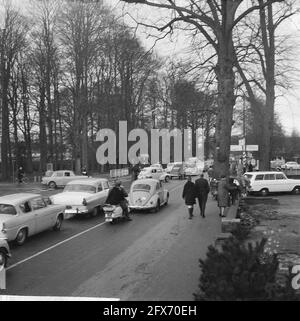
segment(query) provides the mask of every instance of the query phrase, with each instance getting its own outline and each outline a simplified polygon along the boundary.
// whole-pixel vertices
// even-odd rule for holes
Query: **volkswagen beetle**
[[[169,196],[169,192],[163,187],[162,182],[156,179],[152,179],[140,179],[133,182],[130,189],[129,198],[129,206],[130,210],[150,210],[154,209],[157,213],[161,206],[168,204]]]

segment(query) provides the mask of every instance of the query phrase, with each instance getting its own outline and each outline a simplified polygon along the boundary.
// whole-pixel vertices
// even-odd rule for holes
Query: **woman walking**
[[[189,219],[192,219],[193,215],[193,207],[196,202],[195,200],[196,196],[195,189],[195,184],[192,182],[191,177],[192,176],[188,176],[187,179],[187,181],[184,186],[182,197],[183,197],[188,208],[189,215]]]
[[[225,208],[229,206],[230,198],[229,192],[231,188],[230,187],[228,183],[225,175],[223,175],[222,174],[221,179],[218,184],[218,206],[220,210],[220,214],[218,214],[222,217],[225,217],[224,212],[225,212]]]

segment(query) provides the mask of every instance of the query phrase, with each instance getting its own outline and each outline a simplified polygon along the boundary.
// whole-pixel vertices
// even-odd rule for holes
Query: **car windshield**
[[[9,215],[13,215],[17,214],[15,207],[11,205],[7,204],[0,204],[0,215],[3,214]]]
[[[64,189],[64,192],[83,192],[92,193],[96,193],[96,187],[91,185],[81,184],[68,184],[70,185],[66,185]]]
[[[139,183],[141,184],[135,184],[133,187],[133,191],[141,190],[145,191],[149,191],[151,190],[151,186],[148,184],[143,184]]]

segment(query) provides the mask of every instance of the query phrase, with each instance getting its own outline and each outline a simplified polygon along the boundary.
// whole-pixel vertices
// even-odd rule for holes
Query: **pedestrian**
[[[210,189],[208,181],[204,178],[204,174],[203,173],[199,176],[201,177],[195,181],[195,186],[196,196],[198,199],[198,201],[200,209],[200,214],[204,219],[205,215],[205,211],[208,195]]]
[[[229,192],[230,196],[230,205],[235,205],[236,200],[238,199],[239,191],[238,186],[235,182],[234,178],[230,178],[229,181],[230,188]]]
[[[23,169],[24,168],[20,166],[18,170],[17,176],[18,178],[18,182],[21,183],[22,183],[23,179],[25,175],[25,173]]]
[[[208,170],[207,171],[209,183],[210,183],[213,177],[214,171],[212,166],[209,166]]]
[[[218,184],[218,206],[220,211],[219,215],[222,217],[225,217],[224,211],[225,213],[225,208],[229,206],[229,195],[230,187],[228,183],[227,179],[225,175],[222,175],[220,180]]]
[[[248,164],[248,172],[252,172],[253,170],[253,166],[251,162]]]
[[[82,175],[87,176],[88,176],[87,170],[85,166],[82,168]]]
[[[190,176],[187,177],[187,182],[185,183],[183,191],[182,196],[185,201],[186,206],[187,204],[189,215],[189,219],[192,219],[193,215],[193,210],[195,202],[195,185],[192,181]]]
[[[137,180],[138,178],[138,176],[140,172],[140,167],[138,163],[137,163],[133,166],[132,171],[132,175],[133,181]]]

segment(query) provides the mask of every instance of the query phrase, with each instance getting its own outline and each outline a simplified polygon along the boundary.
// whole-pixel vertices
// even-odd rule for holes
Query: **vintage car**
[[[170,178],[170,175],[167,173],[163,171],[163,169],[156,167],[149,166],[151,167],[146,167],[141,170],[138,176],[138,179],[153,178],[162,181],[168,182]]]
[[[41,182],[43,185],[47,185],[50,188],[64,187],[67,183],[75,179],[86,179],[90,177],[83,175],[75,175],[73,171],[69,170],[59,170],[51,173],[46,176],[43,177]]]
[[[0,270],[2,266],[6,267],[7,266],[7,262],[9,257],[11,257],[10,249],[7,240],[4,238],[0,238]]]
[[[150,210],[154,209],[157,213],[162,205],[167,205],[169,198],[169,194],[168,190],[164,189],[162,185],[162,182],[156,179],[141,179],[133,182],[130,189],[129,198],[129,206],[130,210]]]
[[[184,163],[180,162],[175,162],[177,163],[174,163],[173,167],[169,174],[171,179],[177,177],[180,179],[186,178],[185,177],[185,173],[186,165]]]
[[[288,169],[289,170],[299,170],[300,168],[300,164],[296,163],[298,162],[293,161],[289,161],[289,162],[284,163],[286,164],[281,165],[281,169],[284,170]]]
[[[289,179],[284,173],[276,171],[265,171],[267,172],[260,171],[255,172],[247,172],[244,174],[248,179],[250,184],[249,193],[260,193],[263,197],[270,193],[279,192],[291,192],[295,194],[300,194],[300,179]]]
[[[66,208],[64,212],[64,218],[67,219],[72,217],[76,215],[90,215],[94,217],[99,214],[105,202],[108,195],[109,189],[109,184],[107,179],[101,178],[91,178],[83,180],[74,180],[70,182],[66,185],[64,189],[61,193],[54,195],[50,197],[52,203],[57,204],[64,205]]]
[[[51,228],[56,231],[60,230],[62,225],[65,206],[49,204],[41,195],[30,193],[20,193],[18,194],[13,194],[0,197],[0,237],[4,237],[9,241],[15,241],[19,245],[24,244],[28,236],[30,236]]]

